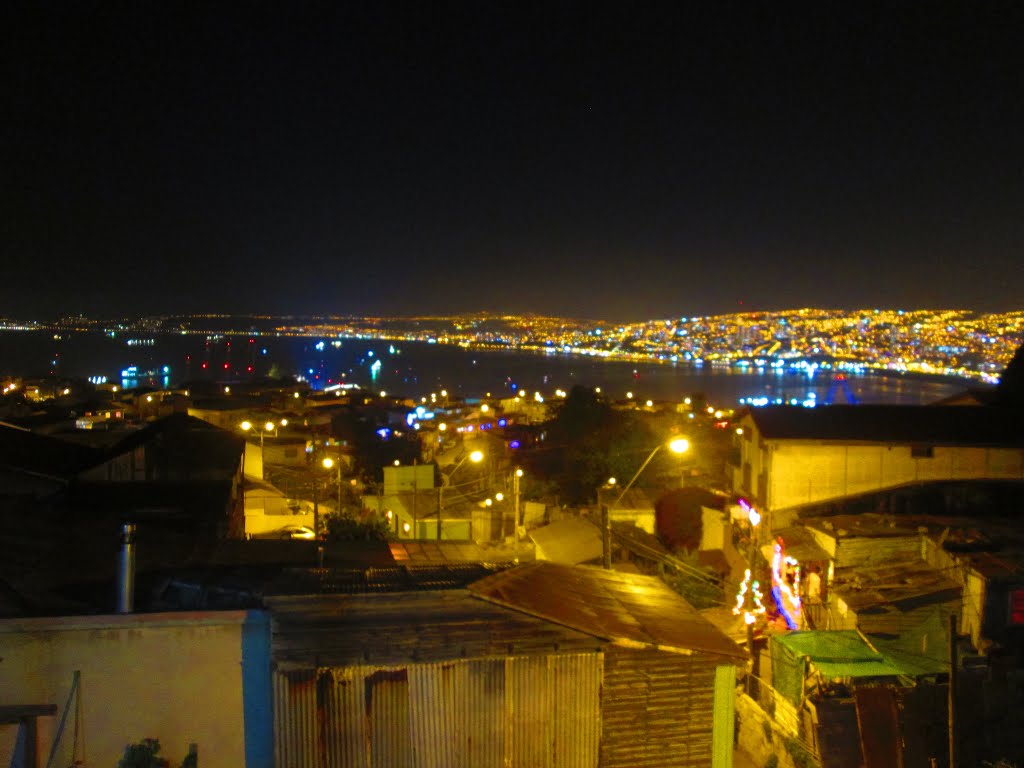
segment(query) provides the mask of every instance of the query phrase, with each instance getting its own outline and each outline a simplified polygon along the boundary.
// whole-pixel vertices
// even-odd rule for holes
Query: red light
[[[208,367],[207,363],[205,362],[202,363],[202,368],[205,369]]]
[[[226,371],[229,367],[229,363],[224,362],[223,367]]]
[[[252,367],[251,365],[247,367],[247,371],[249,372],[252,372],[253,370],[253,365]]]

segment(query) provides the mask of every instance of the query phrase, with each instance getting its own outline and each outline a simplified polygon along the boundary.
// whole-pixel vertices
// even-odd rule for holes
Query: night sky
[[[921,3],[899,10],[833,2],[787,17],[785,5],[705,3],[698,7],[506,2],[388,4],[366,3],[7,3],[0,12],[0,256],[0,316],[39,317],[79,311],[98,316],[175,312],[442,314],[479,310],[635,319],[802,306],[1024,308],[1024,68],[1015,50],[1024,36],[1015,3]]]

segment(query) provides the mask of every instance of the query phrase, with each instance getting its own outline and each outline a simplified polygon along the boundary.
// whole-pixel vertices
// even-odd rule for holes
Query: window
[[[287,459],[295,459],[298,455],[298,448],[284,448],[284,457]]]
[[[912,458],[934,458],[934,448],[931,446],[911,446],[911,454]]]

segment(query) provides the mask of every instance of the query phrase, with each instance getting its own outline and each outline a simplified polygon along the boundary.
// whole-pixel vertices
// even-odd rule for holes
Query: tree
[[[641,466],[646,456],[666,438],[658,433],[651,422],[635,412],[616,410],[592,389],[576,385],[564,400],[554,408],[551,418],[544,424],[544,440],[524,452],[524,463],[531,474],[548,479],[557,487],[561,502],[576,505],[593,501],[597,489],[613,477],[625,484]],[[638,481],[638,486],[655,480],[671,465],[659,454]]]
[[[1007,405],[1017,407],[1024,407],[1024,344],[1016,350],[1012,359],[1002,373],[996,393],[996,402],[1001,405]]]

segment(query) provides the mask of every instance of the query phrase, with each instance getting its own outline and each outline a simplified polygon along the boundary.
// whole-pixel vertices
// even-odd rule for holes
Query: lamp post
[[[258,429],[260,440],[261,474],[261,479],[265,478],[264,463],[264,438],[267,433],[274,433],[277,428],[277,424],[271,420],[266,421],[262,428],[256,427],[251,421],[245,420],[239,425],[243,432],[248,432],[255,428]],[[281,426],[287,426],[287,419],[281,419]]]
[[[616,498],[611,505],[601,505],[602,520],[603,564],[604,569],[611,569],[611,541],[610,514],[617,506],[657,453],[663,448],[668,447],[672,452],[680,455],[687,452],[690,447],[689,441],[683,438],[678,438],[666,443],[660,444],[654,448]]]
[[[477,450],[470,453],[457,463],[452,471],[446,476],[442,475],[442,483],[438,490],[438,507],[437,530],[437,539],[440,540],[442,536],[442,526],[443,498],[444,488],[451,485],[451,480],[462,465],[468,460],[478,464],[485,457],[482,451]]]
[[[520,515],[520,480],[523,475],[523,469],[517,468],[513,474],[513,503],[514,525],[514,563],[519,564],[519,529],[521,520]]]
[[[337,506],[336,511],[340,516],[342,504],[341,465],[328,456],[322,459],[322,466],[327,470],[336,469],[337,497]]]

